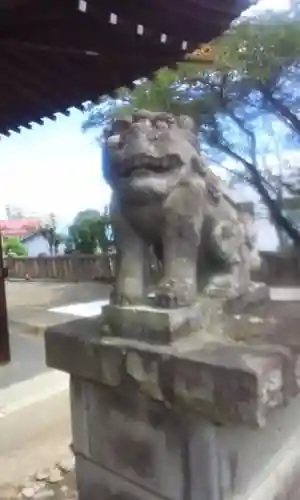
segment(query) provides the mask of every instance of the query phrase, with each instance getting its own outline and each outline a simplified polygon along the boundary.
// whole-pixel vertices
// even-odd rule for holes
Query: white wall
[[[267,251],[274,252],[278,250],[279,244],[279,239],[276,231],[274,225],[272,225],[268,219],[261,219],[259,220],[255,220],[254,224],[257,241],[257,246],[260,251]]]
[[[26,241],[22,242],[28,253],[29,258],[30,257],[36,257],[41,254],[49,255],[50,256],[49,246],[47,240],[41,235],[35,235],[34,237],[30,238]],[[64,252],[65,244],[60,244],[58,250],[58,254],[63,254]]]
[[[279,244],[279,239],[277,233],[273,224],[271,224],[268,218],[268,211],[265,206],[261,202],[260,197],[252,187],[246,184],[242,183],[237,185],[230,190],[231,194],[236,202],[253,202],[255,213],[255,220],[254,224],[257,241],[257,246],[260,251],[274,251],[278,250]]]

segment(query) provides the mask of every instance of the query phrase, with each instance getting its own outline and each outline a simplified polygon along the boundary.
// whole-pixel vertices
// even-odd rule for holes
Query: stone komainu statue
[[[146,110],[137,112],[127,119],[116,120],[108,133],[106,142],[108,161],[105,176],[113,190],[111,213],[117,248],[116,285],[112,300],[115,304],[124,305],[143,303],[146,298],[146,274],[149,252],[152,248],[162,264],[163,275],[154,292],[154,300],[157,306],[169,308],[189,305],[194,302],[200,292],[228,297],[237,297],[248,291],[251,284],[250,272],[253,261],[254,241],[241,212],[227,194],[221,180],[205,166],[200,156],[193,121],[187,116],[176,117],[166,113],[154,113]]]

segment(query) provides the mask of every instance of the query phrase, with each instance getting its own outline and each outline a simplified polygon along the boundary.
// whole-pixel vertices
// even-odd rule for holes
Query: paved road
[[[0,367],[0,485],[22,481],[28,475],[42,467],[51,467],[62,456],[68,452],[68,445],[71,441],[68,386],[68,375],[47,368],[45,364],[44,345],[43,337],[24,335],[21,330],[15,327],[10,327],[10,335],[12,354],[12,361],[9,365]]]
[[[24,406],[8,413],[0,418],[0,485],[22,483],[26,477],[48,467],[52,468],[55,463],[69,454],[68,447],[71,439],[68,390],[64,390],[48,398],[26,405],[24,400]]]
[[[60,456],[67,453],[68,445],[71,441],[68,386],[68,375],[46,368],[45,362],[43,338],[23,334],[16,327],[11,330],[12,364],[0,368],[0,484],[22,482],[26,476],[42,467],[52,466]]]
[[[0,390],[13,384],[21,382],[48,371],[45,365],[44,344],[43,336],[27,335],[26,324],[35,325],[40,323],[44,327],[63,321],[61,315],[49,314],[48,309],[75,303],[84,303],[108,297],[110,290],[109,286],[98,283],[75,283],[45,282],[7,281],[6,287],[9,321],[10,339],[12,362],[8,365],[0,368]]]
[[[68,375],[48,369],[45,364],[44,343],[43,337],[26,335],[20,326],[10,324],[10,338],[12,357],[12,363],[0,368],[0,484],[22,482],[26,476],[36,471],[41,467],[52,467],[55,462],[68,453],[68,446],[71,441],[68,386]],[[16,314],[25,318],[31,310],[45,311],[49,308],[82,302],[89,302],[108,297],[109,287],[96,283],[19,282],[8,282],[6,286],[8,309],[10,319]]]
[[[45,365],[44,342],[43,337],[24,335],[20,329],[10,325],[10,334],[11,356],[12,360],[10,364],[0,367],[0,390],[10,385],[18,383],[31,378],[44,372],[49,370]]]
[[[33,282],[21,281],[6,281],[6,291],[8,307],[10,313],[16,308],[36,307],[43,308],[48,308],[81,302],[89,302],[94,300],[98,300],[102,298],[106,298],[110,290],[110,286],[97,282],[66,283],[51,281],[37,281]]]
[[[23,329],[23,333],[39,334],[43,334],[46,328],[55,324],[73,320],[74,316],[66,314],[64,315],[53,312],[49,312],[58,307],[66,306],[79,303],[84,304],[109,298],[110,290],[110,286],[99,283],[80,283],[42,282],[11,281],[6,284],[9,321],[10,325],[16,325]]]

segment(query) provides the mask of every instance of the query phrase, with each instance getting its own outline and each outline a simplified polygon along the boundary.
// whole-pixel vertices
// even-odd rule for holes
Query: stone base
[[[253,282],[251,288],[245,293],[239,297],[232,299],[226,299],[223,307],[225,312],[232,314],[238,314],[244,311],[248,307],[254,306],[260,304],[269,300],[270,296],[269,288],[266,284],[262,283],[257,283]]]
[[[107,336],[113,336],[155,343],[166,344],[173,342],[179,338],[187,336],[191,333],[199,330],[202,324],[202,309],[200,304],[196,304],[192,306],[173,309],[162,309],[144,305],[136,306],[122,306],[108,305],[102,308],[102,314],[104,331]]]
[[[156,308],[148,305],[130,306],[124,306],[108,305],[103,307],[102,312],[103,333],[107,336],[120,337],[127,339],[132,339],[159,344],[168,344],[193,333],[202,331],[218,338],[222,330],[222,313],[238,314],[242,312],[246,307],[256,305],[269,299],[269,289],[267,285],[259,283],[253,283],[251,289],[241,296],[233,299],[218,297],[213,298],[202,295],[197,303],[188,307],[181,307],[173,309]]]
[[[300,500],[300,450],[299,445],[300,429],[299,422],[300,398],[295,399],[294,404],[272,416],[266,429],[254,430],[240,426],[217,427],[195,415],[191,418],[180,414],[175,415],[140,398],[134,413],[130,413],[135,396],[126,402],[126,398],[120,398],[118,402],[108,397],[101,387],[73,378],[71,383],[72,417],[77,479],[80,500],[281,500]]]
[[[160,346],[123,338],[121,330],[117,338],[99,336],[100,317],[80,320],[53,327],[46,332],[46,351],[47,363],[50,367],[71,373],[71,407],[73,442],[76,459],[76,471],[80,500],[232,500],[236,498],[251,500],[299,499],[300,456],[299,441],[300,381],[299,376],[300,338],[288,334],[262,338],[250,344],[233,342],[229,345],[215,342],[208,343],[199,349],[191,336],[186,341],[185,349],[180,352],[175,343]]]

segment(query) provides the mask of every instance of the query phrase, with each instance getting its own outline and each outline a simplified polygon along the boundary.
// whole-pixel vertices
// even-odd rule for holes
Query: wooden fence
[[[109,257],[104,254],[99,255],[74,255],[51,257],[29,258],[9,258],[5,260],[10,278],[25,278],[27,274],[31,279],[55,279],[65,281],[89,281],[100,280],[109,282],[113,280],[113,266]],[[262,253],[262,265],[260,271],[255,273],[252,277],[257,281],[263,281],[270,285],[277,286],[300,286],[300,256],[284,256],[274,253]]]
[[[8,274],[9,278],[25,278],[27,275],[31,279],[39,279],[43,280],[53,279],[65,281],[92,281],[96,280],[107,281],[111,281],[113,276],[111,261],[105,253],[100,255],[71,255],[51,257],[43,257],[35,258],[27,257],[7,258],[6,263],[8,270]]]

